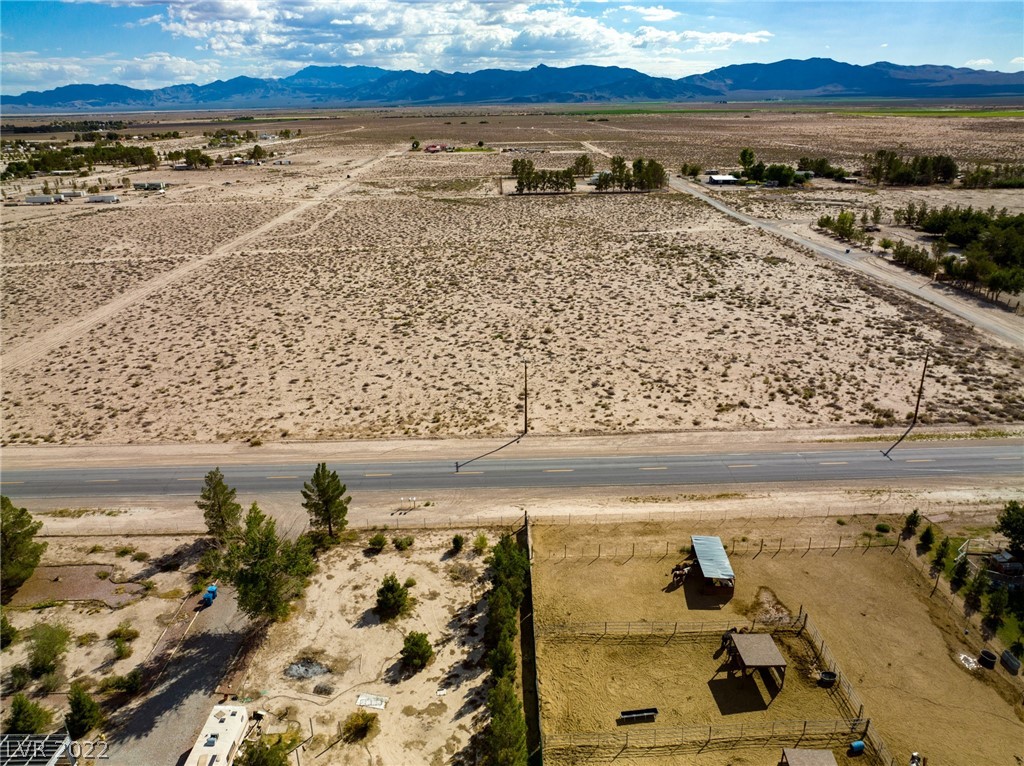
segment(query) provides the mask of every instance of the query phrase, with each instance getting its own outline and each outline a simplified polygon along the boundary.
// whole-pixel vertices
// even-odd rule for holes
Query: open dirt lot
[[[3,208],[3,444],[184,442],[495,435],[515,430],[521,398],[519,359],[530,359],[531,427],[536,434],[608,433],[900,423],[913,407],[914,369],[929,348],[933,364],[923,417],[930,422],[986,424],[1024,421],[1019,375],[1022,355],[916,303],[746,227],[681,194],[517,198],[500,196],[497,181],[518,154],[478,152],[431,155],[407,152],[410,139],[548,150],[531,156],[539,167],[562,167],[589,142],[599,150],[657,157],[671,169],[683,161],[734,165],[740,147],[750,144],[765,161],[790,160],[805,153],[856,167],[862,153],[885,145],[912,152],[952,152],[960,162],[1019,160],[1019,121],[1012,119],[941,119],[770,112],[613,116],[603,123],[575,115],[405,113],[384,116],[361,113],[304,122],[302,137],[267,145],[294,164],[130,172],[131,180],[167,180],[175,185],[163,196],[127,191],[121,205]],[[838,191],[822,188],[796,195],[766,195],[746,203],[760,216],[784,219],[801,232],[823,211],[848,202],[893,209],[909,200],[961,200],[956,190]],[[1010,206],[1004,193],[964,192],[965,204]],[[201,145],[201,123],[187,123],[185,144]]]
[[[903,553],[881,546],[884,536],[874,533],[875,519],[858,517],[839,526],[834,519],[718,521],[708,524],[676,523],[534,526],[534,608],[538,624],[602,621],[740,622],[763,611],[765,598],[795,614],[801,607],[809,612],[889,748],[901,758],[918,749],[929,756],[929,763],[957,765],[1010,763],[1023,756],[1024,728],[1020,692],[1003,673],[995,679],[967,671],[956,658],[960,652],[974,653],[976,635],[963,635],[953,613],[929,600],[931,587],[918,566]],[[765,710],[739,711],[722,705],[708,684],[709,645],[697,661],[706,672],[685,671],[692,683],[671,683],[672,658],[687,659],[700,645],[616,643],[610,639],[577,643],[540,639],[538,649],[543,725],[548,732],[616,730],[609,711],[654,706],[682,719],[729,723],[745,716],[768,716],[790,691],[790,676],[777,701]],[[688,544],[690,534],[718,534],[732,550],[732,564],[737,576],[735,596],[725,604],[667,588],[671,567],[682,558],[677,549]],[[765,538],[765,551],[758,555],[760,539]],[[826,700],[819,700],[822,716],[827,710]],[[793,704],[801,704],[797,685]],[[651,672],[642,662],[651,659]],[[840,534],[847,540],[839,549]]]
[[[485,586],[479,579],[484,569],[483,559],[467,548],[457,556],[450,555],[451,533],[416,533],[413,548],[400,553],[390,545],[376,556],[363,551],[368,535],[362,533],[357,542],[334,549],[320,561],[320,568],[299,609],[284,623],[272,627],[256,654],[239,693],[275,715],[270,731],[302,731],[299,740],[314,736],[305,747],[303,760],[325,751],[316,763],[335,764],[377,763],[387,764],[460,762],[472,736],[482,728],[487,672],[481,644]],[[364,693],[386,698],[386,707],[378,711],[380,733],[368,742],[353,744],[338,743],[340,725],[356,708],[357,697]],[[383,624],[373,610],[382,578],[392,572],[401,580],[414,579],[411,592],[416,602],[411,614]],[[426,633],[436,653],[432,664],[417,674],[405,673],[399,655],[405,636],[412,630]],[[329,672],[307,679],[291,679],[284,674],[288,665],[309,658],[329,668]],[[470,542],[480,532],[465,532]],[[498,533],[489,533],[493,543]]]

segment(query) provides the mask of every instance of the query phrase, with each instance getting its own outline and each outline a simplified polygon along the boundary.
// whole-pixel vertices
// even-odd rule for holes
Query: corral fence
[[[879,761],[868,738],[871,731],[869,719],[834,719],[830,720],[786,720],[649,728],[623,729],[619,731],[544,734],[543,747],[546,754],[604,750],[620,752],[628,750],[645,751],[653,755],[660,751],[685,752],[733,749],[774,745],[780,747],[803,745],[827,745],[835,741],[864,740],[875,757],[874,763],[889,766],[889,761]]]
[[[661,639],[670,640],[674,638],[697,640],[715,640],[727,631],[742,628],[749,632],[767,633],[782,632],[799,633],[803,627],[806,613],[802,612],[797,615],[766,619],[688,622],[656,621],[620,621],[557,623],[537,623],[536,636],[545,640],[564,638],[571,639],[597,637],[627,637]]]

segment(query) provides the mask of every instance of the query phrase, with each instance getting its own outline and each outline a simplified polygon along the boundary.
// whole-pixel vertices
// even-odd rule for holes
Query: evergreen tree
[[[956,562],[954,566],[951,578],[951,584],[954,590],[959,590],[967,581],[969,573],[969,563],[966,555],[962,555]]]
[[[997,630],[1003,623],[1009,600],[1007,591],[1005,587],[1001,586],[991,593],[985,611],[985,624],[993,630]]]
[[[740,153],[739,157],[739,161],[743,169],[745,176],[749,177],[750,171],[755,162],[755,155],[752,149],[748,148],[743,148]]]
[[[951,543],[948,536],[944,536],[937,549],[936,550],[933,563],[936,568],[940,570],[944,568],[946,560],[949,554]]]
[[[245,517],[245,525],[241,542],[235,545],[229,553],[231,579],[237,590],[238,607],[250,617],[277,620],[287,616],[292,599],[301,594],[307,577],[313,572],[314,566],[308,543],[303,539],[294,544],[278,539],[275,520],[266,516],[254,502]]]
[[[427,634],[420,632],[412,631],[405,638],[400,655],[405,666],[415,671],[423,669],[435,655]]]
[[[1012,555],[1019,560],[1024,561],[1024,506],[1018,501],[1009,501],[999,514],[996,529],[1007,537],[1009,541],[1008,548]]]
[[[504,677],[499,679],[489,695],[489,705],[491,712],[491,721],[485,736],[486,761],[493,766],[526,766],[528,758],[526,735],[526,723],[521,703],[516,694],[513,682],[510,678]]]
[[[930,524],[921,534],[919,539],[921,547],[926,551],[929,551],[934,543],[935,534],[934,529]]]
[[[203,512],[209,534],[223,545],[237,536],[241,529],[242,506],[235,501],[236,489],[227,486],[219,468],[215,468],[206,475],[200,498],[196,504]]]
[[[507,678],[514,681],[518,665],[518,661],[516,656],[512,631],[505,630],[502,634],[496,646],[488,653],[487,661],[495,678]]]
[[[903,533],[905,537],[909,537],[915,534],[921,522],[921,515],[916,507],[911,513],[906,516],[903,529]]]
[[[328,470],[326,463],[320,463],[315,470],[310,482],[306,482],[301,492],[304,499],[303,506],[309,513],[311,524],[314,528],[326,528],[329,537],[335,537],[337,532],[341,531],[346,527],[348,506],[352,498],[345,495],[347,488],[340,480],[337,472]]]
[[[17,693],[11,698],[8,718],[4,721],[4,732],[8,734],[43,734],[52,724],[52,712],[33,702],[24,693]]]
[[[9,622],[6,613],[0,610],[0,649],[5,648],[17,638],[18,632],[16,628]]]
[[[275,743],[271,745],[261,738],[247,742],[241,754],[235,761],[235,766],[290,766],[290,761],[288,757],[286,743],[281,741]]]
[[[391,573],[385,576],[377,592],[377,598],[376,611],[382,620],[388,620],[398,616],[408,609],[409,603],[409,590],[400,582],[395,574]]]
[[[91,697],[82,684],[76,682],[71,685],[68,697],[71,711],[65,716],[65,723],[69,734],[73,740],[81,739],[89,732],[101,725],[103,718],[103,714],[99,704]]]
[[[2,583],[2,599],[5,603],[13,594],[32,574],[47,546],[46,542],[40,543],[34,542],[34,538],[42,526],[42,522],[33,521],[31,514],[24,508],[16,508],[7,496],[0,496],[0,583]]]

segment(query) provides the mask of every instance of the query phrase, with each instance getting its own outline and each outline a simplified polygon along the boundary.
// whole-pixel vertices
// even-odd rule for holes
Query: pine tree
[[[387,620],[398,616],[408,609],[409,601],[409,593],[407,588],[399,582],[396,575],[392,573],[385,576],[377,592],[377,598],[376,611],[382,620]]]
[[[82,684],[72,683],[68,697],[71,711],[65,716],[65,723],[69,734],[74,741],[80,739],[89,732],[102,724],[103,714],[99,704],[91,697]]]
[[[969,563],[966,555],[962,555],[956,562],[954,566],[951,578],[951,585],[956,590],[960,589],[967,582],[969,571]]]
[[[267,517],[254,502],[245,517],[245,526],[241,542],[232,547],[229,556],[232,582],[237,589],[238,607],[250,617],[277,620],[287,616],[291,600],[302,592],[305,580],[315,567],[306,539],[293,544],[278,538],[274,519]]]
[[[7,496],[0,496],[0,581],[2,585],[4,601],[31,576],[47,546],[46,542],[37,544],[33,539],[42,527],[42,522],[33,521],[31,514],[24,508],[16,508]]]
[[[303,506],[309,513],[311,524],[314,528],[326,528],[329,537],[335,537],[337,533],[344,529],[347,523],[347,511],[351,497],[345,495],[346,485],[342,484],[336,471],[328,471],[326,463],[320,463],[315,470],[310,482],[306,482],[301,492],[304,499]]]
[[[4,723],[4,732],[8,734],[40,734],[45,733],[52,723],[52,712],[33,702],[24,694],[18,693],[11,698],[8,718]]]
[[[934,539],[935,535],[933,527],[930,525],[920,534],[920,545],[925,551],[929,551],[934,543]]]
[[[201,497],[195,504],[204,512],[204,518],[210,535],[223,545],[237,536],[241,528],[242,506],[235,501],[236,489],[227,486],[219,468],[215,468],[206,475]]]
[[[420,632],[412,631],[406,636],[400,654],[404,665],[415,671],[423,669],[435,655],[427,634]]]

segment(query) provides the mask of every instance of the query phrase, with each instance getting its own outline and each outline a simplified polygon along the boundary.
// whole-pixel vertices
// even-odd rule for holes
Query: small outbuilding
[[[742,673],[758,670],[775,674],[778,679],[780,689],[784,685],[787,663],[776,645],[772,636],[768,634],[756,634],[730,633],[729,637],[730,649]]]
[[[720,538],[716,536],[708,536],[692,535],[691,540],[691,547],[702,577],[702,591],[706,594],[718,594],[733,595],[735,584],[735,575],[728,557]]]
[[[832,752],[828,750],[801,748],[785,748],[778,766],[838,766]]]
[[[738,183],[739,179],[729,173],[728,175],[722,174],[713,174],[708,176],[707,183],[713,185],[733,185]]]

